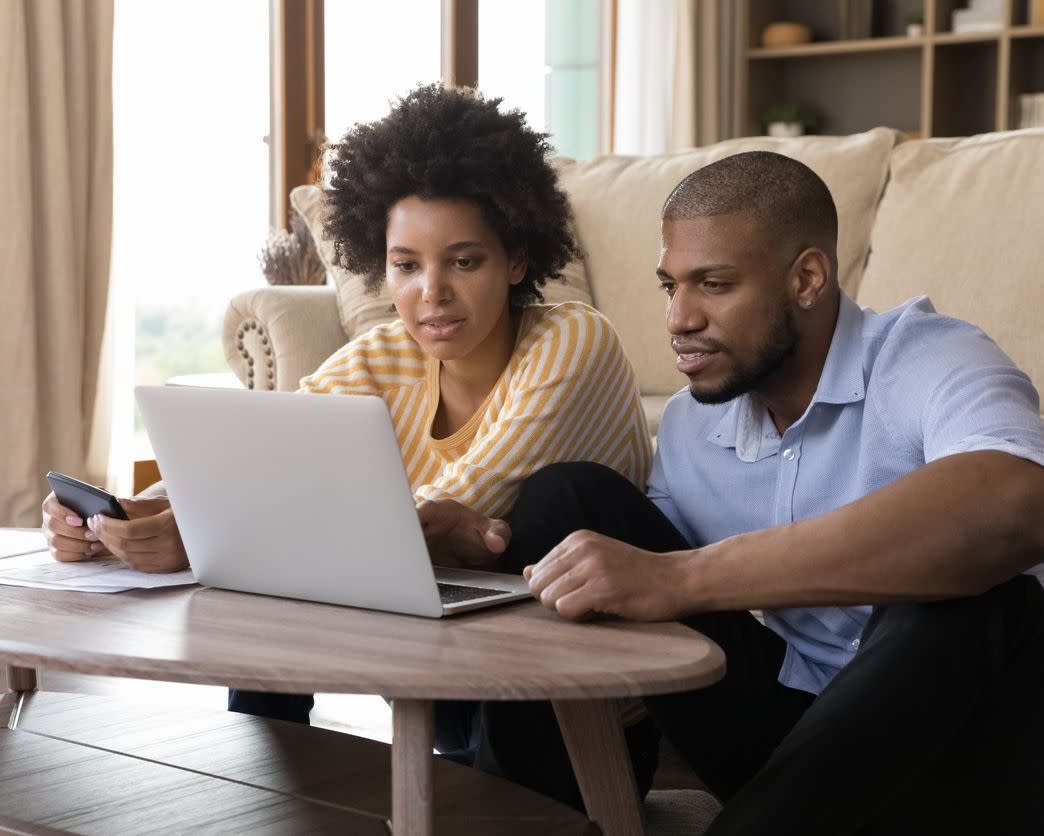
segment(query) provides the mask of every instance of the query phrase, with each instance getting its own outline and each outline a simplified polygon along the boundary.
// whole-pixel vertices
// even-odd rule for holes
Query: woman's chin
[[[461,359],[469,353],[468,347],[458,340],[432,340],[418,341],[423,352],[427,355],[442,362],[453,362]]]

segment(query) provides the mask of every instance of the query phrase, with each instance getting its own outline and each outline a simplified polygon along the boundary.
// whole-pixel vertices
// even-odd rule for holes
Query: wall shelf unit
[[[1003,18],[996,30],[961,33],[952,32],[953,12],[968,5],[960,0],[865,0],[862,4],[848,0],[744,0],[746,50],[740,59],[741,101],[736,135],[764,134],[763,116],[769,107],[782,101],[799,105],[818,116],[818,134],[849,134],[882,125],[916,136],[960,136],[1019,127],[1019,95],[1044,92],[1044,23],[1033,21],[1032,5],[1040,0],[1003,0]],[[759,40],[765,24],[776,21],[797,21],[811,26],[814,41],[789,47],[764,48]],[[922,34],[906,36],[907,22],[922,18]],[[844,32],[869,32],[870,37],[842,38]],[[864,18],[852,28],[853,9]]]

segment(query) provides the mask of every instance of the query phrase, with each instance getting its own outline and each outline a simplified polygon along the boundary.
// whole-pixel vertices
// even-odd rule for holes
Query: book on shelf
[[[838,0],[840,7],[840,26],[839,37],[844,40],[851,39],[861,39],[871,37],[872,15],[872,0]]]

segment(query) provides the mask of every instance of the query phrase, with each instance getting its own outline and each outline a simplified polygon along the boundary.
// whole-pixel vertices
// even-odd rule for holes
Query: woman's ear
[[[528,269],[528,259],[525,250],[519,249],[511,258],[509,266],[509,284],[514,286],[520,283],[524,278]]]

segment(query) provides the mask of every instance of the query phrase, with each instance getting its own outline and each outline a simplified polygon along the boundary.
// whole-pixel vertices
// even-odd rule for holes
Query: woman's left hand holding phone
[[[84,521],[74,512],[62,506],[52,492],[43,503],[43,527],[52,556],[57,560],[67,562],[112,555],[117,557],[130,568],[140,571],[155,573],[175,571],[188,567],[187,556],[167,497],[124,499],[118,500],[130,519],[120,520],[98,514]]]

